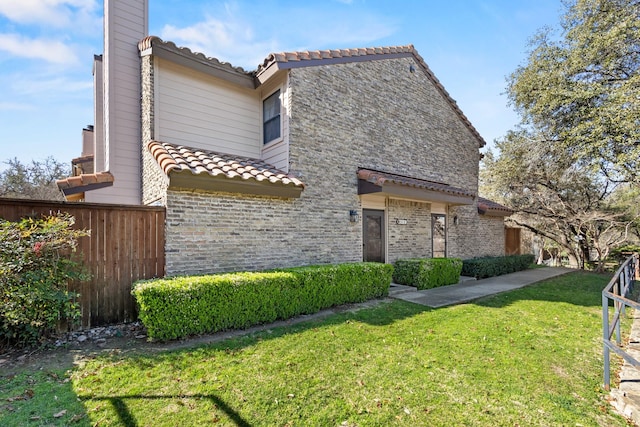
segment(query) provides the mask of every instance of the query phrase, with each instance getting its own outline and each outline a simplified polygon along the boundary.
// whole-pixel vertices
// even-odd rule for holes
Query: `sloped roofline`
[[[156,36],[148,36],[139,42],[138,46],[141,56],[154,55],[188,66],[249,88],[257,88],[278,71],[296,68],[354,62],[359,62],[408,57],[412,57],[440,93],[476,139],[480,148],[485,146],[486,142],[431,70],[412,44],[402,46],[323,50],[270,53],[255,71],[247,71],[240,67],[234,67],[229,63],[191,51],[189,48],[176,46],[173,42],[163,40]]]
[[[482,197],[478,197],[478,213],[482,215],[493,216],[503,216],[503,217],[512,215],[515,211],[512,209],[491,200]]]

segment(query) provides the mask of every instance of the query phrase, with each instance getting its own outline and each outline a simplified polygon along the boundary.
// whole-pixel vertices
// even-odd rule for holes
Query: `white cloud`
[[[9,102],[0,102],[0,111],[27,111],[34,110],[34,106],[30,104],[23,103]]]
[[[373,46],[375,41],[391,35],[397,30],[396,26],[390,19],[363,11],[340,8],[340,13],[335,9],[299,7],[272,15],[269,9],[254,5],[241,5],[237,3],[226,3],[223,10],[207,14],[205,20],[186,26],[164,25],[159,36],[165,40],[218,59],[249,70],[255,69],[269,53],[290,50],[366,47]],[[288,40],[288,45],[284,45],[280,40]]]
[[[29,96],[34,95],[42,98],[46,97],[54,99],[58,97],[66,96],[74,94],[90,94],[93,87],[93,82],[91,79],[81,80],[76,80],[63,76],[30,75],[22,79],[15,79],[12,84],[13,90],[21,96]]]
[[[12,21],[21,24],[35,24],[55,27],[56,28],[83,28],[87,25],[89,21],[93,22],[100,10],[97,0],[0,0],[0,14]]]
[[[0,50],[3,50],[15,56],[32,59],[39,59],[55,64],[70,65],[78,63],[78,58],[74,52],[70,47],[59,41],[44,39],[30,39],[17,34],[4,34],[0,33]]]
[[[265,55],[273,50],[278,44],[272,39],[256,40],[250,24],[237,20],[230,19],[224,21],[209,17],[204,21],[183,28],[179,28],[171,25],[165,25],[161,32],[161,38],[175,43],[180,46],[185,46],[195,52],[200,52],[236,66],[242,66],[248,70],[255,69],[259,62],[263,60]]]

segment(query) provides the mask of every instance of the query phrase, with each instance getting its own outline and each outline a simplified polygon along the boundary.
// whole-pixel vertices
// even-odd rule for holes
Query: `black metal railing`
[[[621,327],[620,322],[627,306],[637,310],[640,309],[640,303],[627,298],[633,290],[633,286],[638,275],[638,254],[634,254],[627,259],[618,269],[606,287],[602,291],[603,342],[604,368],[604,389],[610,390],[610,353],[612,351],[621,357],[633,366],[640,369],[640,362],[628,354],[622,347]],[[613,310],[609,310],[611,305],[613,305]]]

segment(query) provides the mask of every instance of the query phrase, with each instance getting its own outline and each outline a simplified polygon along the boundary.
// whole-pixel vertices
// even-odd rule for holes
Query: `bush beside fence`
[[[394,283],[405,285],[414,286],[419,290],[426,289],[458,283],[460,277],[462,266],[462,260],[455,258],[412,258],[410,259],[399,259],[394,264],[394,270],[393,277]]]
[[[473,277],[480,279],[502,275],[528,269],[530,265],[534,262],[534,256],[529,253],[524,255],[517,255],[493,257],[487,257],[468,259],[463,261],[462,270],[462,275]]]
[[[236,328],[245,328],[252,325],[290,318],[300,314],[309,314],[336,305],[359,302],[388,295],[393,269],[392,265],[373,263],[346,264],[303,267],[264,272],[250,272],[200,276],[187,276],[141,281],[134,285],[133,293],[139,308],[139,317],[147,329],[150,339],[166,340]]]

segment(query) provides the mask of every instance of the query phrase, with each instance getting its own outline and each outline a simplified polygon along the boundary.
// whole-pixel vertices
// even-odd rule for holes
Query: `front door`
[[[385,240],[384,211],[380,210],[373,210],[363,209],[363,258],[365,262],[385,262]]]

